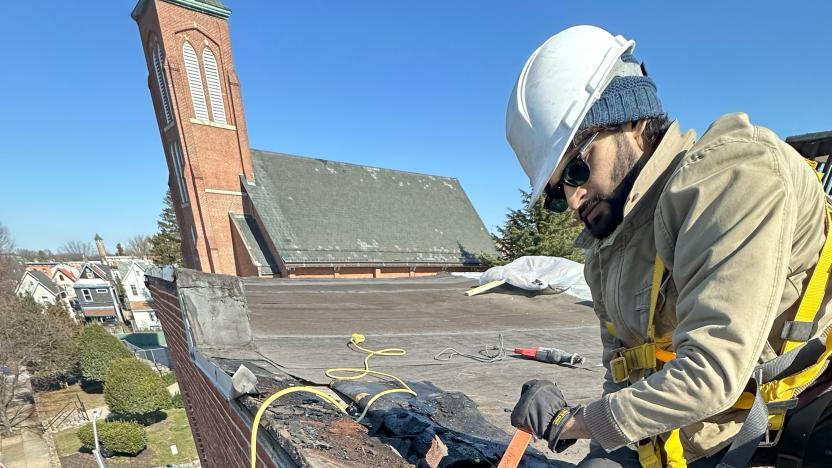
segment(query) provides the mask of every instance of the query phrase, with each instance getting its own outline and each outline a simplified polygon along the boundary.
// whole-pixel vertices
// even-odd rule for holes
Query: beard
[[[640,161],[641,157],[624,137],[621,133],[614,135],[614,140],[616,147],[616,156],[611,176],[614,188],[611,193],[594,194],[583,202],[578,211],[580,218],[593,237],[597,239],[604,239],[614,232],[623,220],[624,206],[645,161]]]

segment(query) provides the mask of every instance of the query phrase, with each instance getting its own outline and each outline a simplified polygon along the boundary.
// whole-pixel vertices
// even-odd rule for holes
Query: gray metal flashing
[[[252,334],[242,283],[239,277],[206,273],[187,269],[179,269],[176,273],[176,282],[182,311],[188,319],[195,347],[200,347],[251,350]]]

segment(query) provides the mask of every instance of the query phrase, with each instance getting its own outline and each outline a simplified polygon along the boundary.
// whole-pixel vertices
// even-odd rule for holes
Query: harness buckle
[[[618,356],[610,361],[610,369],[612,378],[614,383],[621,383],[628,380],[630,372],[625,356],[618,355]]]
[[[784,425],[781,425],[781,427],[775,431],[775,435],[773,439],[771,437],[771,432],[773,431],[767,430],[765,433],[763,440],[759,444],[759,448],[770,448],[776,446],[779,441],[783,431]]]

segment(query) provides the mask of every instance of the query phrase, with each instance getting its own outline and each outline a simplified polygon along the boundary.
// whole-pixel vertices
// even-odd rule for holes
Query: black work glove
[[[575,439],[559,441],[560,434],[566,423],[579,411],[581,407],[569,407],[560,390],[553,382],[542,380],[531,380],[523,385],[520,398],[512,412],[511,421],[513,426],[530,430],[538,439],[547,439],[550,449],[559,453],[575,443]]]

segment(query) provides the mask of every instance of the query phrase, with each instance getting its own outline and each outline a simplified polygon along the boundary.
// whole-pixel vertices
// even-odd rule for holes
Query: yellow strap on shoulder
[[[821,305],[829,278],[832,265],[832,212],[827,204],[826,214],[827,237],[795,317],[795,322],[814,322]],[[824,351],[814,364],[803,370],[779,380],[766,383],[760,387],[761,396],[768,403],[792,399],[798,388],[804,388],[812,383],[826,367],[827,361],[832,353],[832,332],[827,337]],[[745,391],[735,404],[733,408],[742,409],[749,409],[754,402],[754,395]],[[781,411],[769,415],[769,425],[772,430],[777,430],[781,428],[785,420],[785,412]],[[785,340],[780,354],[789,352],[805,342],[797,340]]]
[[[648,318],[647,331],[648,342],[652,343],[655,342],[655,337],[654,316],[656,311],[661,284],[665,269],[664,263],[658,255],[656,255],[654,265],[651,288],[651,299]]]
[[[613,381],[617,383],[625,381],[631,372],[637,370],[655,370],[657,361],[667,362],[675,358],[675,353],[659,349],[655,342],[655,333],[654,318],[658,303],[658,299],[665,268],[663,261],[656,255],[652,277],[650,306],[649,311],[645,342],[641,345],[616,351],[615,356],[610,362],[610,369]],[[606,321],[606,326],[611,335],[616,336],[614,324]]]
[[[830,268],[832,265],[832,235],[827,234],[827,237],[823,247],[819,258],[811,277],[805,293],[802,299],[797,313],[793,322],[806,322],[813,323],[818,312],[825,294],[825,290],[830,274]],[[804,341],[798,341],[786,340],[783,344],[781,355],[798,347]],[[826,215],[826,222],[827,230],[832,231],[832,219],[829,206],[827,206]]]

